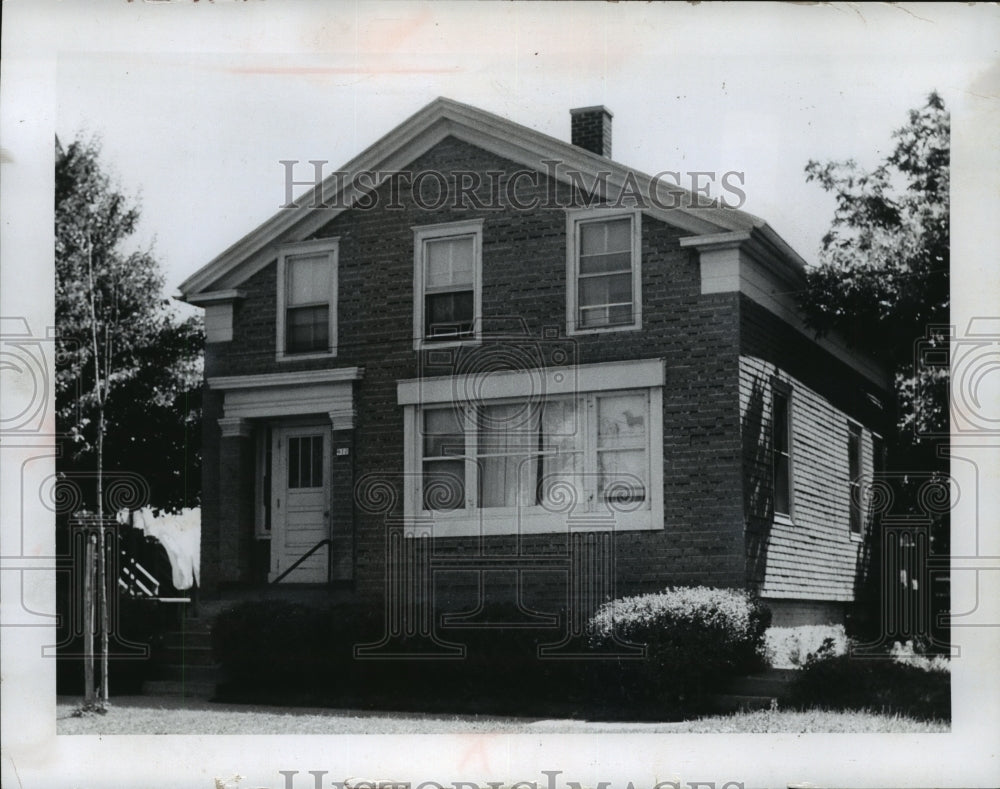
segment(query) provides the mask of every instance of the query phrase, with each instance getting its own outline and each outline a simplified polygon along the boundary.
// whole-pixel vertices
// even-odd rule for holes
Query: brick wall
[[[378,210],[350,210],[331,220],[316,236],[339,236],[339,338],[337,359],[274,362],[275,264],[265,267],[240,286],[247,294],[234,310],[234,340],[211,374],[232,375],[359,365],[366,371],[356,386],[355,475],[381,473],[398,488],[394,516],[402,514],[403,433],[402,408],[396,404],[396,381],[419,375],[418,354],[412,348],[413,226],[483,217],[483,332],[508,331],[514,318],[534,337],[569,342],[580,364],[658,356],[666,359],[666,383],[663,400],[665,529],[617,535],[614,569],[618,594],[656,590],[669,584],[700,583],[741,587],[745,581],[738,394],[738,305],[735,294],[700,295],[699,268],[692,252],[679,248],[678,238],[686,233],[643,216],[643,330],[565,338],[566,229],[563,209],[516,212],[446,208],[432,213],[418,209],[405,191],[400,194],[401,210],[384,209],[389,194],[383,189]],[[372,602],[381,598],[385,579],[385,519],[381,514],[357,510],[354,577],[357,590]],[[478,148],[448,138],[411,166],[415,169],[501,171],[509,175],[520,168]],[[493,554],[518,550],[528,555],[565,552],[565,537],[541,536],[494,539],[484,549]],[[546,599],[565,593],[565,572],[545,569],[523,574],[520,579]],[[475,594],[478,574],[475,570],[438,575],[438,583],[453,597],[456,589]],[[435,544],[437,554],[467,554],[479,549],[474,540],[452,539]],[[522,180],[521,199],[564,187],[542,182],[536,189]]]
[[[849,525],[848,418],[862,423],[862,475],[872,475],[872,430],[884,434],[887,417],[868,397],[878,388],[748,298],[740,302],[741,321],[740,400],[743,439],[744,493],[747,521],[748,574],[753,586],[765,596],[847,602],[854,598],[860,540],[851,535]],[[772,484],[771,410],[775,379],[789,387],[791,419],[792,520],[773,517]]]

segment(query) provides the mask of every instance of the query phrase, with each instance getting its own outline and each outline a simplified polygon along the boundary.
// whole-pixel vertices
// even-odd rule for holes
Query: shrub
[[[692,710],[703,706],[706,694],[714,690],[724,678],[753,671],[763,665],[763,638],[770,620],[770,612],[749,595],[740,591],[702,587],[677,587],[660,593],[620,599],[603,605],[589,622],[592,641],[600,649],[613,649],[617,641],[645,645],[645,660],[636,661],[620,660],[620,686],[628,702],[639,703],[646,701],[678,711]]]
[[[778,668],[792,668],[804,666],[810,654],[818,651],[827,639],[831,640],[836,654],[843,654],[847,651],[848,643],[847,636],[843,625],[806,625],[791,627],[769,627],[765,635],[765,648],[767,659],[771,666]]]
[[[912,665],[889,656],[863,657],[834,653],[831,641],[809,658],[793,686],[792,703],[802,707],[818,707],[834,710],[869,710],[924,719],[950,719],[950,674],[948,669],[928,660],[925,666]]]

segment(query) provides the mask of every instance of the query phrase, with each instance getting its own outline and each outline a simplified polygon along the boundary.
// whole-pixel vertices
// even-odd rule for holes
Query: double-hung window
[[[776,387],[772,393],[772,464],[773,486],[773,508],[775,515],[790,518],[792,514],[792,497],[791,426],[790,397],[788,391]]]
[[[414,348],[420,348],[425,343],[464,342],[479,339],[481,316],[482,220],[414,227],[414,294]]]
[[[610,369],[602,376],[593,377],[602,387],[590,392],[567,384],[539,396],[528,391],[525,397],[502,396],[475,402],[455,401],[454,392],[466,390],[451,380],[426,379],[400,383],[400,401],[404,406],[408,467],[418,473],[408,474],[407,515],[432,519],[446,534],[509,533],[557,531],[575,518],[611,528],[639,529],[662,528],[662,363],[657,361],[587,366],[605,368],[623,367],[619,375]],[[523,372],[502,373],[501,391],[517,390],[517,376],[531,377]],[[575,376],[564,373],[559,380],[569,383]]]
[[[640,328],[641,316],[640,213],[633,211],[596,210],[570,211],[567,216],[567,252],[568,286],[567,290],[568,332],[573,333],[596,332]]]
[[[862,456],[863,446],[861,425],[851,422],[848,427],[849,526],[851,537],[860,537],[863,531],[864,511],[862,483]]]
[[[337,261],[338,245],[336,239],[324,239],[286,246],[278,257],[277,354],[279,360],[284,359],[332,355],[336,354],[337,336],[336,312],[337,302]]]

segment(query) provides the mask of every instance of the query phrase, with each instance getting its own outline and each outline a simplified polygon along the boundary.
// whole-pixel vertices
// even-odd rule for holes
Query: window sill
[[[783,525],[791,526],[795,526],[796,524],[794,520],[790,515],[786,514],[781,514],[775,513],[773,516],[773,523]]]
[[[288,362],[301,360],[322,359],[327,359],[336,358],[336,349],[332,351],[324,352],[292,353],[280,353],[276,354],[276,361],[281,362]]]
[[[477,346],[482,344],[482,339],[479,335],[473,338],[450,340],[429,340],[425,338],[421,338],[414,340],[413,345],[414,350],[432,350],[440,348],[451,348],[465,346]]]
[[[641,323],[625,325],[579,329],[571,327],[567,327],[567,335],[571,336],[593,334],[603,334],[619,332],[636,331],[641,331]]]
[[[505,508],[496,513],[480,514],[436,512],[423,513],[416,517],[408,516],[404,532],[404,537],[477,537],[540,534],[567,534],[579,532],[632,531],[646,531],[663,530],[663,517],[647,508],[629,512],[610,512],[602,514],[591,512],[568,513],[536,512],[518,512]]]

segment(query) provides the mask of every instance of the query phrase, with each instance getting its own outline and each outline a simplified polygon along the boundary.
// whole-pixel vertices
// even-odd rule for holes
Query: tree
[[[807,287],[799,298],[809,324],[820,334],[834,331],[887,366],[894,375],[896,432],[887,438],[888,466],[894,473],[899,506],[911,514],[928,515],[919,504],[918,487],[934,480],[947,489],[948,456],[937,451],[947,439],[949,422],[947,365],[923,365],[917,355],[918,343],[947,359],[949,308],[949,168],[950,120],[941,96],[931,92],[924,106],[910,111],[908,124],[893,133],[894,147],[884,161],[868,173],[852,162],[808,162],[807,181],[814,181],[837,198],[831,230],[823,237],[820,264],[807,270]],[[867,590],[861,590],[858,596],[877,604],[876,573],[880,565],[880,535],[871,528],[868,552],[871,564]],[[946,511],[929,515],[932,551],[947,552],[949,519]]]
[[[806,167],[807,181],[816,181],[837,199],[831,230],[823,237],[820,264],[807,271],[807,287],[799,298],[809,323],[820,334],[835,331],[888,366],[894,373],[900,440],[895,452],[899,462],[917,462],[917,468],[942,467],[926,437],[948,432],[947,373],[943,366],[932,368],[915,363],[915,342],[926,337],[930,343],[946,347],[945,327],[949,317],[949,162],[950,120],[941,97],[932,92],[924,107],[910,112],[908,124],[894,133],[895,147],[883,163],[870,172],[861,171],[855,162],[809,162]]]
[[[99,143],[75,141],[64,149],[57,138],[55,172],[56,311],[58,364],[56,379],[57,431],[69,438],[57,465],[64,476],[73,471],[93,471],[94,488],[80,492],[88,509],[97,514],[97,586],[100,599],[102,675],[101,702],[107,701],[108,616],[107,601],[109,582],[106,571],[104,477],[109,449],[112,467],[140,473],[166,468],[182,475],[189,459],[177,456],[177,440],[184,442],[198,408],[176,411],[181,400],[198,400],[197,378],[203,336],[197,320],[178,321],[162,293],[163,279],[151,250],[126,249],[139,221],[139,209],[115,187],[101,164]],[[93,667],[89,659],[85,667],[86,705],[99,706],[93,688]],[[161,482],[161,503],[177,504],[177,490]],[[127,451],[130,446],[149,447],[151,441],[157,448],[147,454]],[[93,626],[85,626],[85,638],[92,638]],[[84,589],[90,580],[89,564]],[[191,491],[197,499],[197,482]]]

